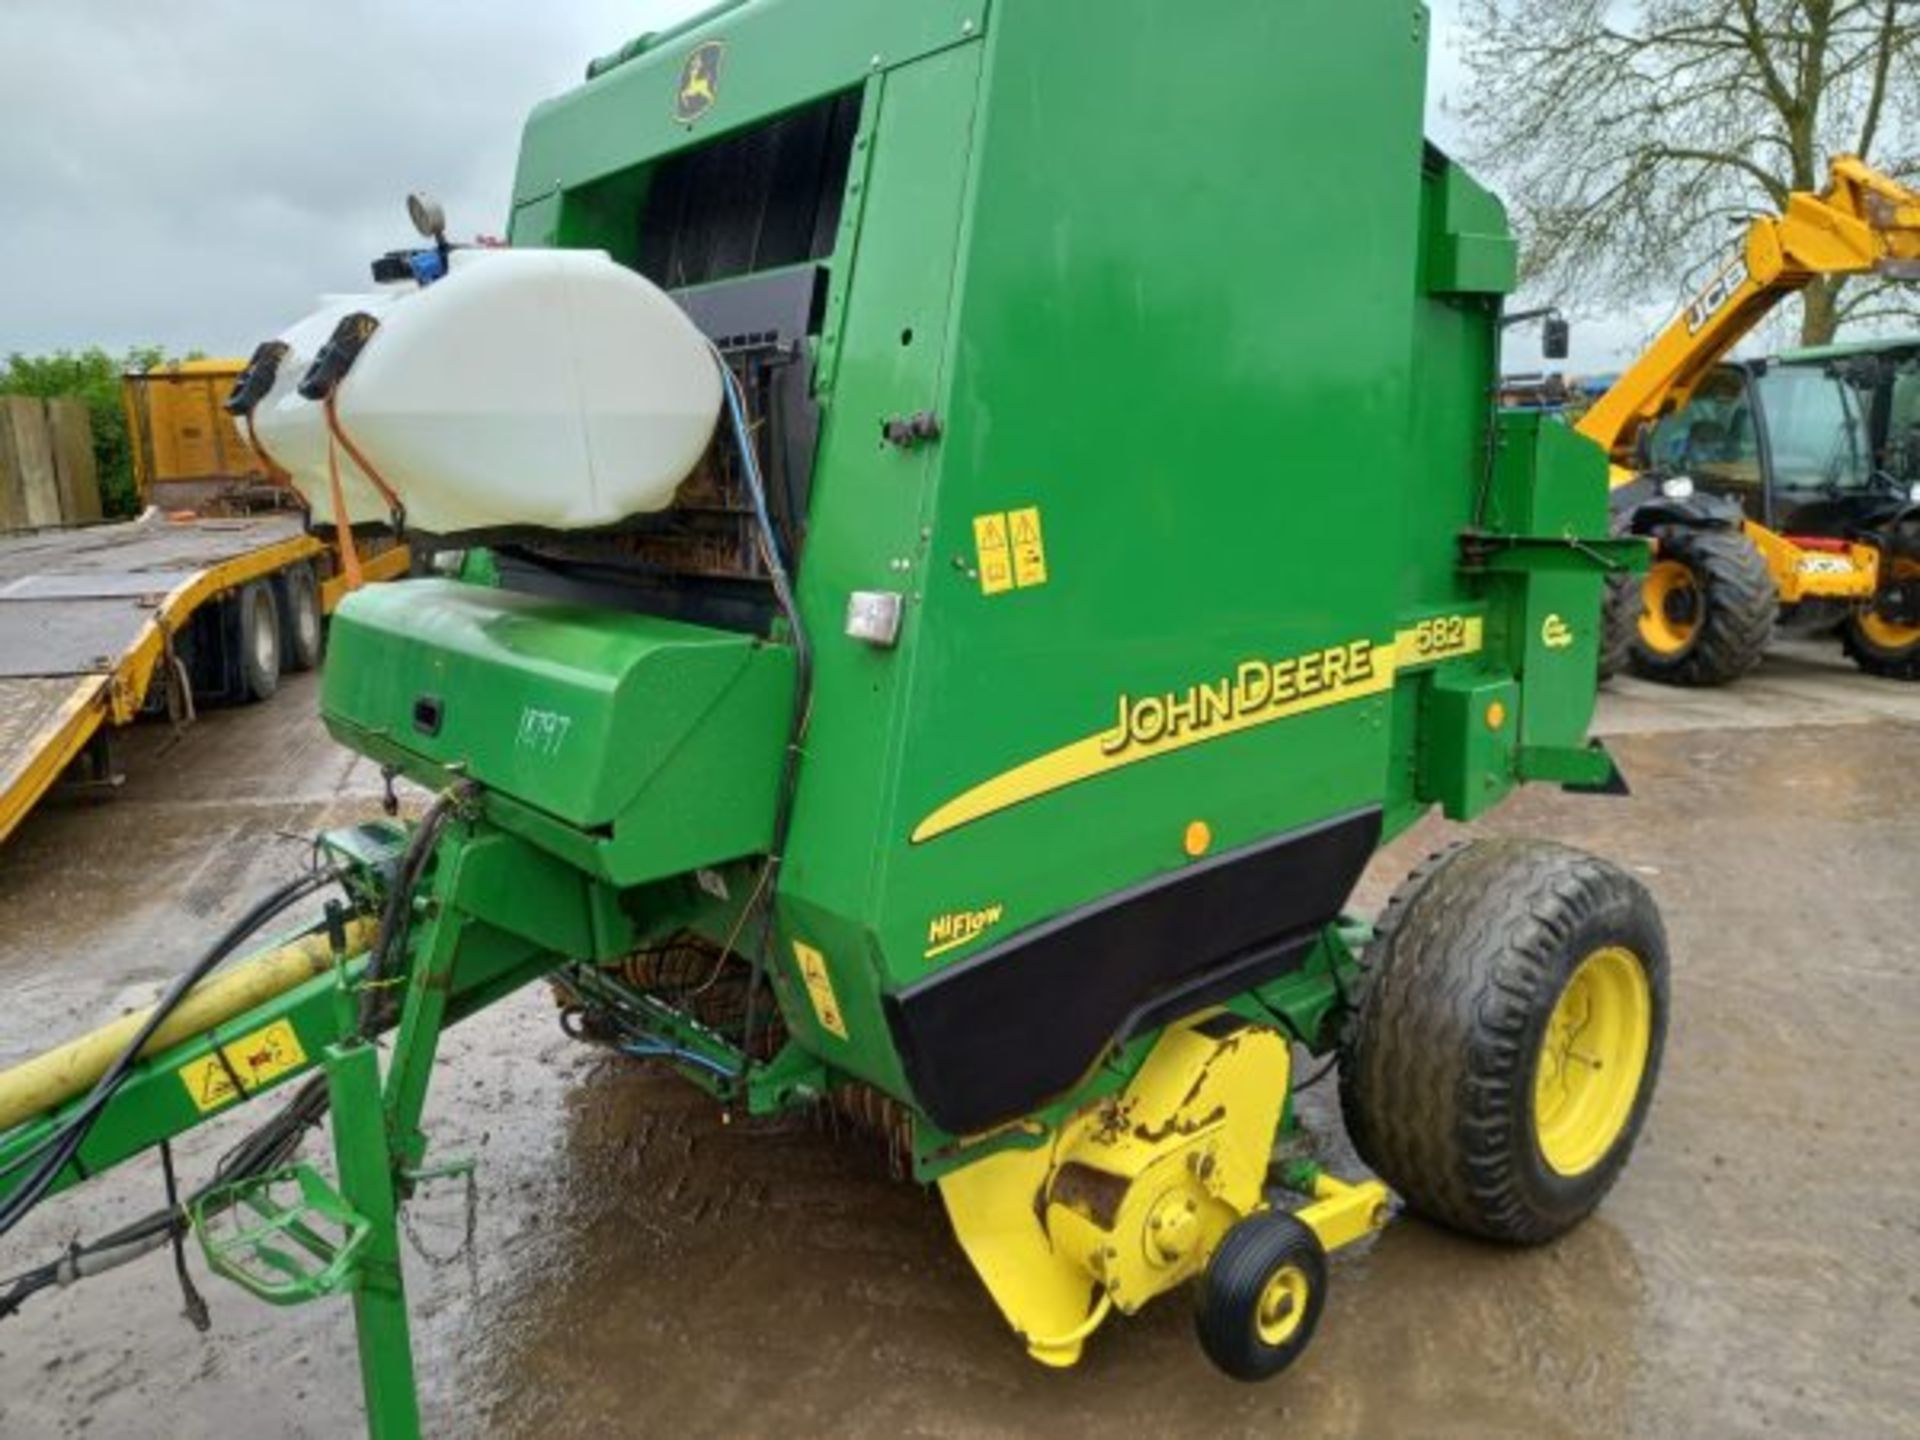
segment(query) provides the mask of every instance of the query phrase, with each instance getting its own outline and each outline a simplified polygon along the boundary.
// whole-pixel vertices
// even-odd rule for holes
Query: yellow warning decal
[[[1011,590],[1015,584],[1006,515],[1000,513],[977,516],[973,521],[979,580],[983,594],[992,596]]]
[[[1007,517],[1012,547],[1015,584],[1021,588],[1045,585],[1048,577],[1040,510],[1034,507],[1012,511]]]
[[[824,955],[813,947],[797,940],[791,945],[818,1021],[825,1030],[843,1040],[850,1038],[840,1009]]]
[[[209,1113],[289,1072],[305,1066],[309,1060],[292,1025],[285,1020],[276,1021],[225,1046],[216,1052],[182,1066],[177,1072],[198,1111]]]
[[[1457,615],[1434,616],[1397,632],[1396,655],[1398,668],[1405,669],[1479,653],[1484,646],[1484,621],[1479,615]]]
[[[977,516],[973,522],[978,574],[983,595],[994,596],[1018,588],[1031,588],[1046,585],[1048,576],[1041,512],[1037,506]]]

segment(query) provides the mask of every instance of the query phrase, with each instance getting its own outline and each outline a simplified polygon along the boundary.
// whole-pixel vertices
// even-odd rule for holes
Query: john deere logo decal
[[[982,782],[935,809],[910,834],[915,846],[1036,798],[1120,769],[1281,721],[1389,692],[1401,673],[1480,653],[1485,644],[1485,621],[1479,614],[1437,616],[1397,631],[1389,643],[1364,638],[1275,659],[1256,654],[1199,681],[1163,691],[1122,693],[1106,703],[1112,726],[1027,761]],[[972,939],[1003,916],[1003,906],[995,904],[976,912],[955,912],[935,918],[929,925],[927,959]],[[1555,615],[1548,624],[1558,627],[1548,645],[1571,645],[1574,632]]]
[[[725,46],[721,41],[709,41],[699,46],[688,55],[681,72],[675,103],[675,117],[683,123],[693,123],[716,104]]]

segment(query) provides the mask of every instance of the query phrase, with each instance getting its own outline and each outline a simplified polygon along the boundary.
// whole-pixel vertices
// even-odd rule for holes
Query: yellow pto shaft
[[[316,933],[257,956],[204,981],[186,995],[172,1014],[158,1027],[140,1055],[149,1056],[209,1030],[331,969],[336,954],[326,933]],[[151,1011],[133,1012],[94,1031],[0,1073],[0,1134],[89,1090],[112,1065],[144,1023]],[[346,925],[346,954],[361,952],[372,943],[376,922],[363,916]]]

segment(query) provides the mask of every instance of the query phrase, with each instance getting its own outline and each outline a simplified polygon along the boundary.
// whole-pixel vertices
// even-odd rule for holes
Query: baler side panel
[[[1576,555],[1567,563],[1499,577],[1494,590],[1501,600],[1497,640],[1505,663],[1523,680],[1525,702],[1521,717],[1521,742],[1529,747],[1577,747],[1585,744],[1596,703],[1597,690],[1583,681],[1597,672],[1600,641],[1603,570],[1587,557]],[[1508,533],[1543,537],[1574,536],[1593,541],[1608,534],[1608,467],[1605,454],[1593,440],[1537,414],[1503,414],[1489,512],[1498,529]]]
[[[1494,385],[1498,377],[1498,290],[1476,294],[1470,286],[1507,279],[1496,266],[1465,266],[1476,254],[1485,260],[1490,236],[1505,229],[1498,203],[1432,150],[1422,176],[1422,258],[1413,337],[1414,380],[1409,411],[1418,478],[1407,487],[1393,522],[1402,563],[1395,583],[1402,616],[1431,611],[1465,612],[1485,604],[1484,588],[1464,574],[1456,538],[1474,528],[1482,494],[1490,480]],[[1458,724],[1453,671],[1474,685],[1487,655],[1484,633],[1480,650],[1449,665],[1400,676],[1393,713],[1393,742],[1384,829],[1388,839],[1406,829],[1432,806],[1467,796],[1498,798],[1483,776],[1458,774],[1467,755],[1455,741],[1475,741],[1474,754],[1485,755],[1484,740]]]
[[[880,879],[888,799],[901,746],[900,696],[917,641],[927,553],[922,534],[936,452],[883,443],[883,420],[938,408],[946,368],[955,252],[961,226],[983,46],[954,47],[890,72],[869,87],[868,114],[855,148],[836,263],[845,308],[834,316],[837,358],[826,403],[799,595],[815,640],[814,704],[781,887],[783,943],[778,966],[788,1022],[839,1067],[880,1084],[899,1084],[898,1059],[884,1039],[870,920]],[[904,630],[897,649],[874,648],[841,633],[847,598],[854,591],[906,592]],[[797,968],[794,940],[826,956],[834,967],[845,1038],[823,1024]]]
[[[1415,7],[1362,7],[1335,17],[1272,6],[1212,32],[1162,5],[1057,3],[996,8],[966,244],[922,616],[903,656],[913,667],[900,779],[876,841],[887,853],[875,918],[889,986],[910,986],[1037,922],[1191,864],[1190,833],[1215,855],[1382,801],[1400,568],[1393,521],[1413,480],[1406,420],[1417,259],[1423,52]],[[1037,511],[1045,570],[998,585],[980,526],[1013,526]],[[1299,705],[1217,704],[1246,665],[1279,666]],[[1215,130],[1222,112],[1257,126],[1279,153],[1254,173]],[[1328,114],[1357,115],[1339,168],[1314,163],[1316,129]],[[1364,58],[1334,74],[1309,58],[1330,43]],[[1374,102],[1356,107],[1344,90],[1356,72],[1380,77]],[[1314,906],[1324,921],[1347,899],[1343,887]],[[1191,964],[1217,960],[1196,943]],[[1451,555],[1451,534],[1427,542]]]

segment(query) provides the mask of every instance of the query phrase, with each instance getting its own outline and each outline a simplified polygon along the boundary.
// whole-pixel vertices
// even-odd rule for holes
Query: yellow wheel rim
[[[1653,564],[1643,584],[1642,593],[1643,608],[1638,624],[1640,638],[1650,650],[1663,655],[1682,653],[1692,644],[1697,627],[1697,618],[1702,605],[1696,578],[1688,566],[1678,560],[1662,559]]]
[[[1256,1330],[1261,1341],[1268,1346],[1281,1346],[1295,1335],[1304,1322],[1310,1290],[1309,1278],[1299,1267],[1289,1264],[1277,1269],[1262,1289],[1256,1312]]]
[[[1887,620],[1869,606],[1859,613],[1857,624],[1861,635],[1876,648],[1889,652],[1901,652],[1920,645],[1920,626],[1910,626]],[[1890,579],[1910,579],[1920,576],[1920,562],[1904,558],[1895,560]]]
[[[1550,1016],[1537,1061],[1534,1100],[1535,1129],[1540,1152],[1551,1169],[1565,1177],[1583,1174],[1601,1162],[1626,1128],[1642,1083],[1650,1045],[1652,1022],[1651,994],[1644,968],[1632,950],[1609,946],[1588,956],[1572,973]]]

